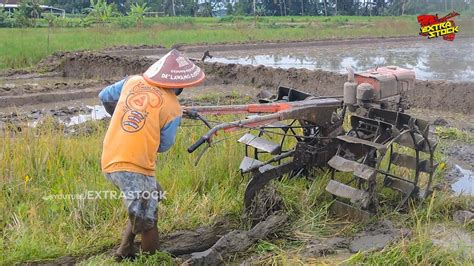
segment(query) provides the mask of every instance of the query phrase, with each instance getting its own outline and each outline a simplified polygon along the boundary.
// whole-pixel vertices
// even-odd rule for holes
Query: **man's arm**
[[[123,79],[105,88],[99,93],[99,97],[103,104],[107,112],[111,115],[112,115],[115,109],[117,103],[120,97],[121,92],[126,79]]]
[[[181,122],[181,116],[179,116],[164,125],[160,132],[160,143],[159,147],[158,152],[162,153],[165,152],[171,148],[175,141],[177,129],[179,126]]]

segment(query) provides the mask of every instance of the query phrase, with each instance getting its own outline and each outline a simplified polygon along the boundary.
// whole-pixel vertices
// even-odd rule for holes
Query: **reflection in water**
[[[65,125],[70,126],[79,124],[92,120],[100,120],[106,117],[110,117],[110,115],[106,112],[104,107],[102,106],[104,105],[97,105],[93,106],[87,106],[90,110],[90,114],[83,114],[71,117],[69,121]]]
[[[472,171],[465,169],[461,168],[459,165],[455,165],[455,169],[459,174],[459,179],[451,185],[451,186],[454,191],[456,195],[474,196],[474,174]]]
[[[312,70],[319,69],[344,73],[347,66],[351,66],[359,72],[380,65],[396,65],[415,70],[417,78],[427,80],[441,79],[459,81],[474,81],[474,38],[460,38],[452,42],[440,40],[430,40],[422,39],[418,42],[392,43],[373,44],[320,47],[311,47],[288,49],[275,49],[229,52],[217,52],[212,55],[216,56],[208,61],[215,62],[261,65],[284,68],[304,68]]]
[[[64,118],[59,118],[59,122],[63,124],[68,127],[81,124],[91,120],[94,121],[100,120],[110,116],[106,111],[103,105],[98,105],[90,106],[88,105],[86,106],[89,110],[87,114],[81,114],[72,116]],[[28,126],[31,127],[36,127],[41,120],[37,119],[38,120],[28,122]]]

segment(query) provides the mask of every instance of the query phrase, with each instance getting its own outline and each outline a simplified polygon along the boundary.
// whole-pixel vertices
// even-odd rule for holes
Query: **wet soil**
[[[467,132],[474,133],[474,116],[471,114],[459,112],[449,111],[435,110],[431,109],[429,110],[417,108],[411,108],[405,112],[411,115],[425,120],[430,122],[431,125],[436,126],[451,127],[459,129]]]
[[[472,171],[474,171],[474,145],[465,143],[460,141],[452,141],[449,146],[443,153],[448,156],[450,160],[450,163],[454,165],[458,165],[465,169]]]
[[[101,87],[125,76],[142,72],[155,61],[149,58],[122,56],[116,56],[83,52],[58,54],[43,61],[40,68],[51,73],[61,73],[60,77],[69,79],[65,82],[57,82],[57,76],[39,77],[35,80],[31,77],[32,73],[4,76],[0,85],[1,107],[14,105],[18,106],[44,102],[51,102],[90,97],[97,94]],[[277,69],[260,66],[259,67],[217,63],[205,63],[199,62],[207,74],[206,83],[201,87],[207,87],[211,85],[236,85],[273,90],[279,86],[289,86],[318,95],[341,95],[343,86],[346,79],[345,75],[319,70],[312,71],[304,69]],[[414,90],[409,93],[409,99],[413,107],[425,109],[440,110],[472,114],[474,110],[474,95],[472,91],[474,87],[472,82],[424,81],[417,81]],[[47,80],[42,82],[37,80],[39,79]],[[14,77],[16,82],[11,82]]]
[[[191,265],[219,265],[224,263],[229,258],[237,253],[245,251],[252,245],[258,241],[266,238],[271,234],[281,230],[288,220],[288,216],[284,212],[270,215],[264,220],[258,223],[248,231],[234,230],[220,238],[214,245],[205,251],[193,253],[189,259],[184,263]]]
[[[204,65],[205,71],[210,73],[210,79],[214,81],[220,80],[223,83],[236,83],[255,86],[261,88],[272,89],[282,86],[292,87],[319,96],[331,96],[343,94],[343,85],[346,80],[345,75],[320,70],[311,71],[304,69],[297,69],[291,68],[286,70],[260,66],[258,67],[216,63],[208,63]],[[411,106],[418,108],[427,109],[467,113],[471,114],[474,113],[474,94],[472,93],[474,86],[474,82],[423,81],[417,80],[414,89],[408,93],[408,98]]]
[[[437,246],[443,249],[458,253],[460,252],[466,256],[474,256],[474,244],[472,236],[472,233],[467,232],[465,229],[446,225],[442,224],[437,224],[431,227],[430,234],[433,245]]]
[[[80,79],[65,77],[59,72],[50,72],[46,73],[30,73],[16,74],[4,76],[0,76],[0,108],[12,106],[19,106],[32,105],[44,103],[54,103],[85,98],[97,97],[98,93],[103,86],[112,81],[104,80]]]
[[[349,245],[349,249],[352,253],[373,251],[377,251],[382,249],[386,246],[402,238],[410,237],[411,233],[410,229],[402,228],[395,228],[393,224],[390,221],[386,220],[379,223],[374,226],[370,227],[365,231],[357,234],[351,241]]]
[[[265,89],[274,90],[279,86],[286,86],[300,89],[315,95],[341,95],[346,76],[342,74],[319,70],[312,70],[289,68],[291,69],[276,69],[271,67],[216,63],[199,62],[198,63],[203,68],[208,77],[203,86],[232,84]],[[57,54],[41,63],[42,68],[50,71],[61,72],[64,77],[79,79],[112,80],[116,80],[132,74],[141,73],[154,62],[154,59],[144,57],[114,56],[106,54],[86,53],[64,53]],[[409,100],[412,106],[417,108],[455,112],[470,114],[474,113],[474,95],[472,91],[474,87],[474,82],[426,81],[416,80],[415,89],[409,92]]]
[[[284,209],[284,204],[283,200],[277,190],[275,186],[271,184],[264,187],[257,193],[249,207],[244,210],[243,218],[247,221],[249,221],[253,226],[263,221],[272,214]]]
[[[390,43],[419,43],[421,39],[417,36],[400,36],[398,37],[359,38],[338,38],[321,40],[317,40],[283,41],[254,41],[230,43],[213,43],[191,44],[176,44],[171,48],[175,48],[197,58],[201,58],[202,54],[206,51],[215,52],[228,52],[237,53],[240,51],[250,51],[274,49],[287,49],[315,47],[315,48],[326,47],[336,47],[338,48],[350,45],[360,45],[375,44],[382,45]],[[151,56],[167,53],[170,50],[161,46],[154,46],[141,45],[137,46],[118,46],[105,50],[106,53],[116,55]],[[457,36],[457,39],[473,38],[467,35],[465,36]]]
[[[230,224],[229,219],[225,217],[217,220],[213,225],[200,227],[195,230],[183,230],[160,236],[160,251],[167,252],[174,256],[181,256],[186,254],[190,254],[194,252],[201,252],[213,246],[222,236],[231,231],[234,225]],[[28,262],[22,264],[24,265],[41,266],[52,265],[73,265],[86,259],[92,256],[104,253],[111,257],[113,256],[118,246],[108,249],[99,251],[95,254],[90,254],[83,256],[76,257],[72,256],[64,256],[57,259],[48,261]],[[141,243],[137,242],[136,241],[137,250]]]
[[[312,239],[308,241],[306,245],[298,254],[305,260],[312,259],[312,260],[324,257],[328,258],[342,256],[347,257],[354,253],[363,252],[369,252],[378,251],[391,244],[395,243],[403,238],[409,238],[411,235],[411,230],[404,228],[396,228],[390,220],[383,220],[381,222],[369,225],[365,230],[356,234],[355,236],[349,237],[336,236],[328,238]]]

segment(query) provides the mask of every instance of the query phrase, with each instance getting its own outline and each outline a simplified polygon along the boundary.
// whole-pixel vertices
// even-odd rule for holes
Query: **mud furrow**
[[[94,88],[92,89],[77,90],[67,91],[54,92],[42,93],[36,93],[19,95],[11,96],[4,96],[0,97],[0,108],[36,104],[51,103],[67,101],[80,99],[97,97],[98,93],[100,92],[101,88]]]
[[[294,68],[284,69],[259,66],[202,62],[198,61],[198,65],[204,68],[207,78],[203,87],[214,85],[241,85],[273,91],[279,86],[291,87],[317,95],[341,95],[346,76],[342,74],[319,70],[314,71]],[[76,52],[74,53],[59,53],[43,61],[37,68],[43,71],[61,73],[62,78],[74,80],[95,80],[99,83],[110,84],[113,80],[117,80],[133,74],[142,73],[156,60],[148,57],[116,56],[107,54],[84,52]],[[416,80],[415,89],[408,93],[409,101],[413,107],[470,114],[474,113],[474,82],[426,81]],[[5,93],[5,97],[0,97],[0,106],[17,106],[41,102],[57,102],[69,99],[74,99],[95,96],[91,91],[87,91],[84,86],[65,90],[52,95],[48,93],[31,95],[27,97],[22,97],[21,91]],[[23,73],[26,82],[30,73]],[[7,96],[13,94],[21,94],[16,97]],[[27,93],[40,92],[32,90]],[[48,92],[48,87],[42,89]],[[8,88],[8,90],[15,90],[15,88]],[[17,73],[15,78],[19,78]]]
[[[273,90],[280,86],[289,86],[317,95],[341,95],[346,76],[342,74],[319,70],[314,71],[303,69],[283,69],[260,66],[255,66],[231,64],[198,62],[200,66],[204,68],[207,78],[204,86],[212,84],[238,84]],[[62,62],[53,66],[51,70],[62,71],[64,76],[73,78],[118,79],[131,74],[142,73],[153,63],[154,59],[143,57],[115,56],[104,54],[82,53],[56,54],[56,59],[51,61]],[[416,80],[415,89],[409,92],[409,101],[413,107],[474,114],[474,93],[474,82],[426,81]]]

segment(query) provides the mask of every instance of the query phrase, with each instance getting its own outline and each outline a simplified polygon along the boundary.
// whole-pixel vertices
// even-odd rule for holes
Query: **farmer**
[[[177,98],[184,88],[195,86],[204,81],[205,75],[201,69],[188,59],[183,56],[176,50],[172,50],[166,55],[154,64],[142,75],[131,76],[112,85],[107,87],[100,92],[99,97],[106,109],[112,116],[103,144],[103,150],[101,164],[106,177],[121,190],[128,213],[128,222],[122,234],[122,241],[115,255],[117,260],[134,257],[134,239],[137,234],[141,234],[141,252],[153,254],[158,248],[157,211],[157,204],[162,194],[160,186],[155,177],[157,153],[162,153],[168,150],[174,143],[176,134],[181,118],[181,108]]]

